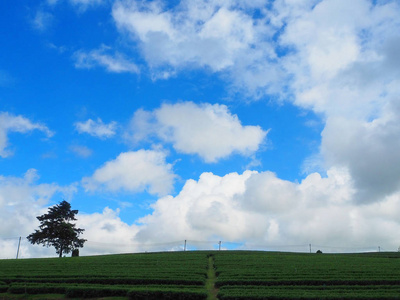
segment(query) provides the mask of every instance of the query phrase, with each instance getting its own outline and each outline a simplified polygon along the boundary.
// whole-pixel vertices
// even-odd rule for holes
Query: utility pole
[[[312,251],[311,244],[309,244],[310,253],[312,253]]]
[[[221,241],[219,241],[219,252],[221,249]]]
[[[186,251],[186,243],[187,241],[185,239],[184,244],[184,251]]]
[[[19,237],[19,241],[17,251],[16,259],[18,259],[19,255],[20,244],[21,242],[21,237]]]

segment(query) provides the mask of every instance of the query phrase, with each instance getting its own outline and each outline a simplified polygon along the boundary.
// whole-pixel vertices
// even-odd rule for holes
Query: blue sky
[[[29,235],[38,224],[35,217],[65,198],[79,211],[78,221],[88,242],[83,254],[117,253],[124,244],[131,251],[151,250],[151,244],[170,249],[169,242],[186,240],[207,241],[221,240],[251,247],[256,244],[270,250],[275,245],[318,245],[366,250],[378,248],[397,250],[400,224],[394,212],[400,209],[400,157],[399,90],[400,8],[398,1],[336,0],[277,1],[227,1],[40,0],[27,3],[0,3],[0,226],[0,244],[4,258],[14,256],[15,237]],[[31,246],[24,243],[24,257],[51,255],[45,248]]]

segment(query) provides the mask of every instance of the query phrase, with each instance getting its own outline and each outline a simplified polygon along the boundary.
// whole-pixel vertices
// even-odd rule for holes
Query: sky
[[[37,216],[46,213],[49,207],[66,199],[78,211],[77,226],[84,229],[85,246],[80,255],[169,250],[181,250],[186,239],[190,249],[217,248],[220,240],[223,249],[248,249],[309,251],[309,246],[330,252],[397,251],[400,244],[400,2],[396,0],[127,0],[36,0],[32,1],[0,1],[0,258],[14,258],[17,251],[18,238],[22,237],[19,256],[24,258],[56,256],[54,249],[30,245],[25,237],[39,227]]]

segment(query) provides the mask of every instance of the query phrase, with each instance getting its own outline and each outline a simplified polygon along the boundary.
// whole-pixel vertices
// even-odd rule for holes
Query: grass
[[[75,295],[75,299],[96,295],[96,299],[128,300],[128,293],[134,297],[146,297],[150,299],[158,299],[171,296],[175,299],[224,299],[228,300],[249,299],[294,299],[303,297],[305,299],[397,299],[400,294],[400,253],[329,254],[310,254],[246,251],[189,251],[187,252],[174,252],[65,258],[0,260],[0,292],[0,299],[66,299],[66,294]]]
[[[207,291],[207,300],[217,300],[218,289],[215,286],[216,278],[216,274],[214,268],[214,259],[213,255],[209,255],[208,260],[208,265],[207,278],[205,286]]]

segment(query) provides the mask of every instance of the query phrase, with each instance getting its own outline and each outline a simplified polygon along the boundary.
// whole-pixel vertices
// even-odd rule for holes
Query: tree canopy
[[[71,210],[71,205],[65,200],[58,204],[49,208],[48,213],[37,217],[40,222],[39,229],[26,238],[33,244],[42,244],[47,247],[51,246],[55,247],[57,255],[58,253],[60,258],[65,253],[69,253],[75,249],[82,247],[86,240],[78,237],[85,229],[76,228],[76,224],[70,222],[78,220],[75,217],[79,210]]]

